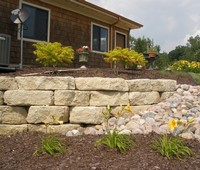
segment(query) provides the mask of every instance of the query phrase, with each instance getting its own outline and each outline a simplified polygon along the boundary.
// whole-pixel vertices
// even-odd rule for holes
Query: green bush
[[[152,148],[160,153],[164,156],[165,156],[169,159],[173,159],[171,158],[176,157],[179,159],[181,159],[186,156],[191,156],[193,153],[191,149],[185,145],[185,144],[181,138],[172,136],[170,137],[167,136],[169,135],[163,135],[163,136],[159,138],[152,141],[151,146]]]
[[[74,51],[71,46],[63,47],[61,43],[56,42],[52,43],[40,42],[32,45],[36,48],[36,50],[32,52],[36,55],[36,61],[44,65],[45,66],[57,66],[62,65],[65,63],[71,63],[74,56]]]
[[[134,64],[143,66],[144,67],[147,61],[145,59],[143,55],[143,54],[137,52],[133,50],[130,50],[127,48],[116,47],[114,50],[107,52],[104,53],[106,57],[105,56],[104,60],[109,63],[118,62],[124,65]]]

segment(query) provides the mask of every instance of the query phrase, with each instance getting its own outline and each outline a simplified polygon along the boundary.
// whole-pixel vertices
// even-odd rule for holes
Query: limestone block
[[[146,111],[147,109],[151,107],[151,105],[143,105],[141,106],[130,106],[131,112],[127,111],[128,110],[123,110],[122,113],[121,117],[128,118],[130,118],[136,114],[138,114],[138,113]],[[113,107],[112,114],[114,115],[118,114],[117,113],[120,109],[120,107],[118,106],[114,108]]]
[[[66,106],[31,106],[28,112],[28,115],[26,119],[28,123],[38,124],[39,123],[60,124],[58,123],[60,122],[56,122],[59,121],[63,121],[63,123],[68,122],[69,118],[69,108]],[[52,116],[54,116],[56,120],[58,120],[57,121],[53,120]]]
[[[161,95],[160,101],[165,101],[174,94],[172,93],[174,92],[163,92]]]
[[[99,124],[103,122],[103,115],[102,113],[104,109],[105,111],[105,108],[103,107],[75,107],[71,109],[70,114],[70,123],[75,123],[92,124]]]
[[[55,105],[59,105],[76,106],[87,106],[89,105],[90,97],[90,92],[84,91],[65,90],[56,90],[54,96]]]
[[[134,92],[148,92],[152,91],[152,86],[150,82],[152,81],[149,79],[135,79],[133,80],[126,80],[127,84],[128,82],[129,91]]]
[[[80,128],[80,125],[76,124],[71,124],[55,125],[51,125],[47,128],[46,129],[45,125],[34,125],[28,124],[28,131],[34,132],[53,133],[59,133],[65,135],[66,135],[67,132],[73,130],[73,129],[77,129]]]
[[[160,101],[160,96],[158,92],[130,92],[129,95],[130,104],[133,105],[139,105],[137,106],[144,105],[149,105],[157,103]]]
[[[18,89],[18,88],[15,78],[3,76],[0,76],[0,90],[13,90]]]
[[[18,90],[9,90],[4,93],[4,102],[8,105],[16,105],[23,106],[40,105],[52,105],[53,103],[53,92],[51,91],[36,91]]]
[[[86,77],[88,78],[75,78],[76,88],[76,89],[81,90],[89,90],[93,91],[97,90],[114,91],[128,91],[128,87],[127,83],[124,79],[118,78],[106,78],[96,77],[90,78]]]
[[[165,79],[154,79],[156,80],[151,80],[151,84],[152,88],[153,91],[164,92],[172,92],[176,90],[176,88],[177,82],[175,80]]]
[[[0,106],[0,123],[3,124],[14,124],[12,125],[19,124],[26,124],[27,122],[26,123],[27,112],[24,108],[20,107],[16,107],[4,106]]]
[[[18,133],[27,132],[27,124],[21,125],[10,125],[0,124],[0,135],[9,135]]]
[[[28,89],[39,90],[47,90],[64,89],[75,89],[75,85],[74,78],[72,77],[53,77],[37,76],[33,76],[31,77],[16,77],[16,80],[18,84],[19,88],[19,89],[30,90]]]
[[[121,104],[123,105],[127,105],[129,102],[128,97],[128,93],[126,92],[101,92],[93,91],[92,93],[91,91],[90,105],[93,106],[106,106],[108,105],[113,106],[117,106]]]
[[[3,99],[3,95],[4,95],[2,91],[0,91],[0,105],[3,105],[3,101],[4,103]]]

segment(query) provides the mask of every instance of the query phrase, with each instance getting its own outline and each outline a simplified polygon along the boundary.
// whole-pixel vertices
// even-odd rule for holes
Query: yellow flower
[[[194,122],[194,118],[186,121],[189,122],[187,123],[191,123]]]
[[[107,105],[107,110],[110,110],[110,105]]]
[[[177,126],[177,120],[171,119],[168,125],[171,131],[173,131]]]
[[[129,111],[127,112],[132,112],[131,107],[130,109],[130,104],[127,104],[127,106],[125,106],[125,110]]]

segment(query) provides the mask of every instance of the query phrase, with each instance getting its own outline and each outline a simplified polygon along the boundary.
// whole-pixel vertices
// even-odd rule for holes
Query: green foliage
[[[46,136],[48,137],[43,137],[42,140],[42,146],[36,149],[36,152],[35,150],[34,155],[37,154],[42,153],[40,152],[45,152],[51,155],[52,156],[53,156],[57,153],[62,154],[65,147],[65,146],[57,137],[51,136]]]
[[[186,60],[178,60],[180,61],[174,62],[171,66],[171,68],[177,71],[183,71],[187,72],[200,73],[200,62],[190,62]]]
[[[189,72],[189,73],[196,82],[199,86],[200,84],[200,73],[193,73]]]
[[[187,156],[191,156],[193,155],[193,151],[188,147],[185,144],[181,138],[172,136],[170,137],[166,136],[168,135],[163,135],[163,136],[159,138],[152,141],[151,146],[152,148],[160,153],[164,156],[165,156],[169,159],[171,159],[175,157],[179,159],[183,159],[182,158]]]
[[[159,69],[163,69],[168,68],[171,63],[168,57],[167,53],[160,53],[156,60],[154,62],[154,67]]]
[[[32,52],[36,55],[36,61],[44,65],[45,66],[57,66],[62,65],[65,63],[71,63],[74,55],[74,51],[71,46],[63,47],[62,48],[62,44],[57,42],[52,43],[40,42],[32,45],[36,48],[36,50]]]
[[[132,144],[133,146],[133,142],[128,135],[122,134],[120,134],[115,128],[113,131],[109,131],[106,133],[108,133],[106,137],[98,140],[96,141],[96,145],[99,146],[101,144],[108,146],[110,148],[114,149],[114,148],[119,150],[120,153],[123,153],[128,150],[131,146]]]
[[[104,53],[106,57],[105,56],[104,60],[109,63],[118,62],[122,63],[124,65],[130,64],[134,64],[138,65],[145,66],[146,62],[145,58],[144,58],[143,54],[141,54],[133,50],[130,50],[127,48],[116,47],[114,50],[107,52]]]

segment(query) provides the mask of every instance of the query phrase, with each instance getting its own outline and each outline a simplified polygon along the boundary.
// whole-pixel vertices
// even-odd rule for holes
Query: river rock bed
[[[145,111],[136,113],[131,117],[123,117],[123,114],[121,117],[117,118],[113,116],[108,120],[109,128],[112,129],[117,128],[121,133],[126,134],[148,134],[154,132],[158,134],[163,134],[171,132],[168,126],[169,120],[174,119],[179,120],[186,123],[189,119],[190,120],[194,119],[194,121],[188,129],[185,132],[184,129],[180,129],[180,136],[187,139],[191,139],[195,138],[200,141],[200,86],[194,86],[183,84],[178,84],[175,92],[168,93],[172,96],[166,100],[155,105],[154,105]],[[104,134],[106,127],[105,123],[94,126],[86,127],[82,127],[78,129],[69,131],[65,134],[68,136],[74,136],[83,134],[87,134],[95,135]]]

